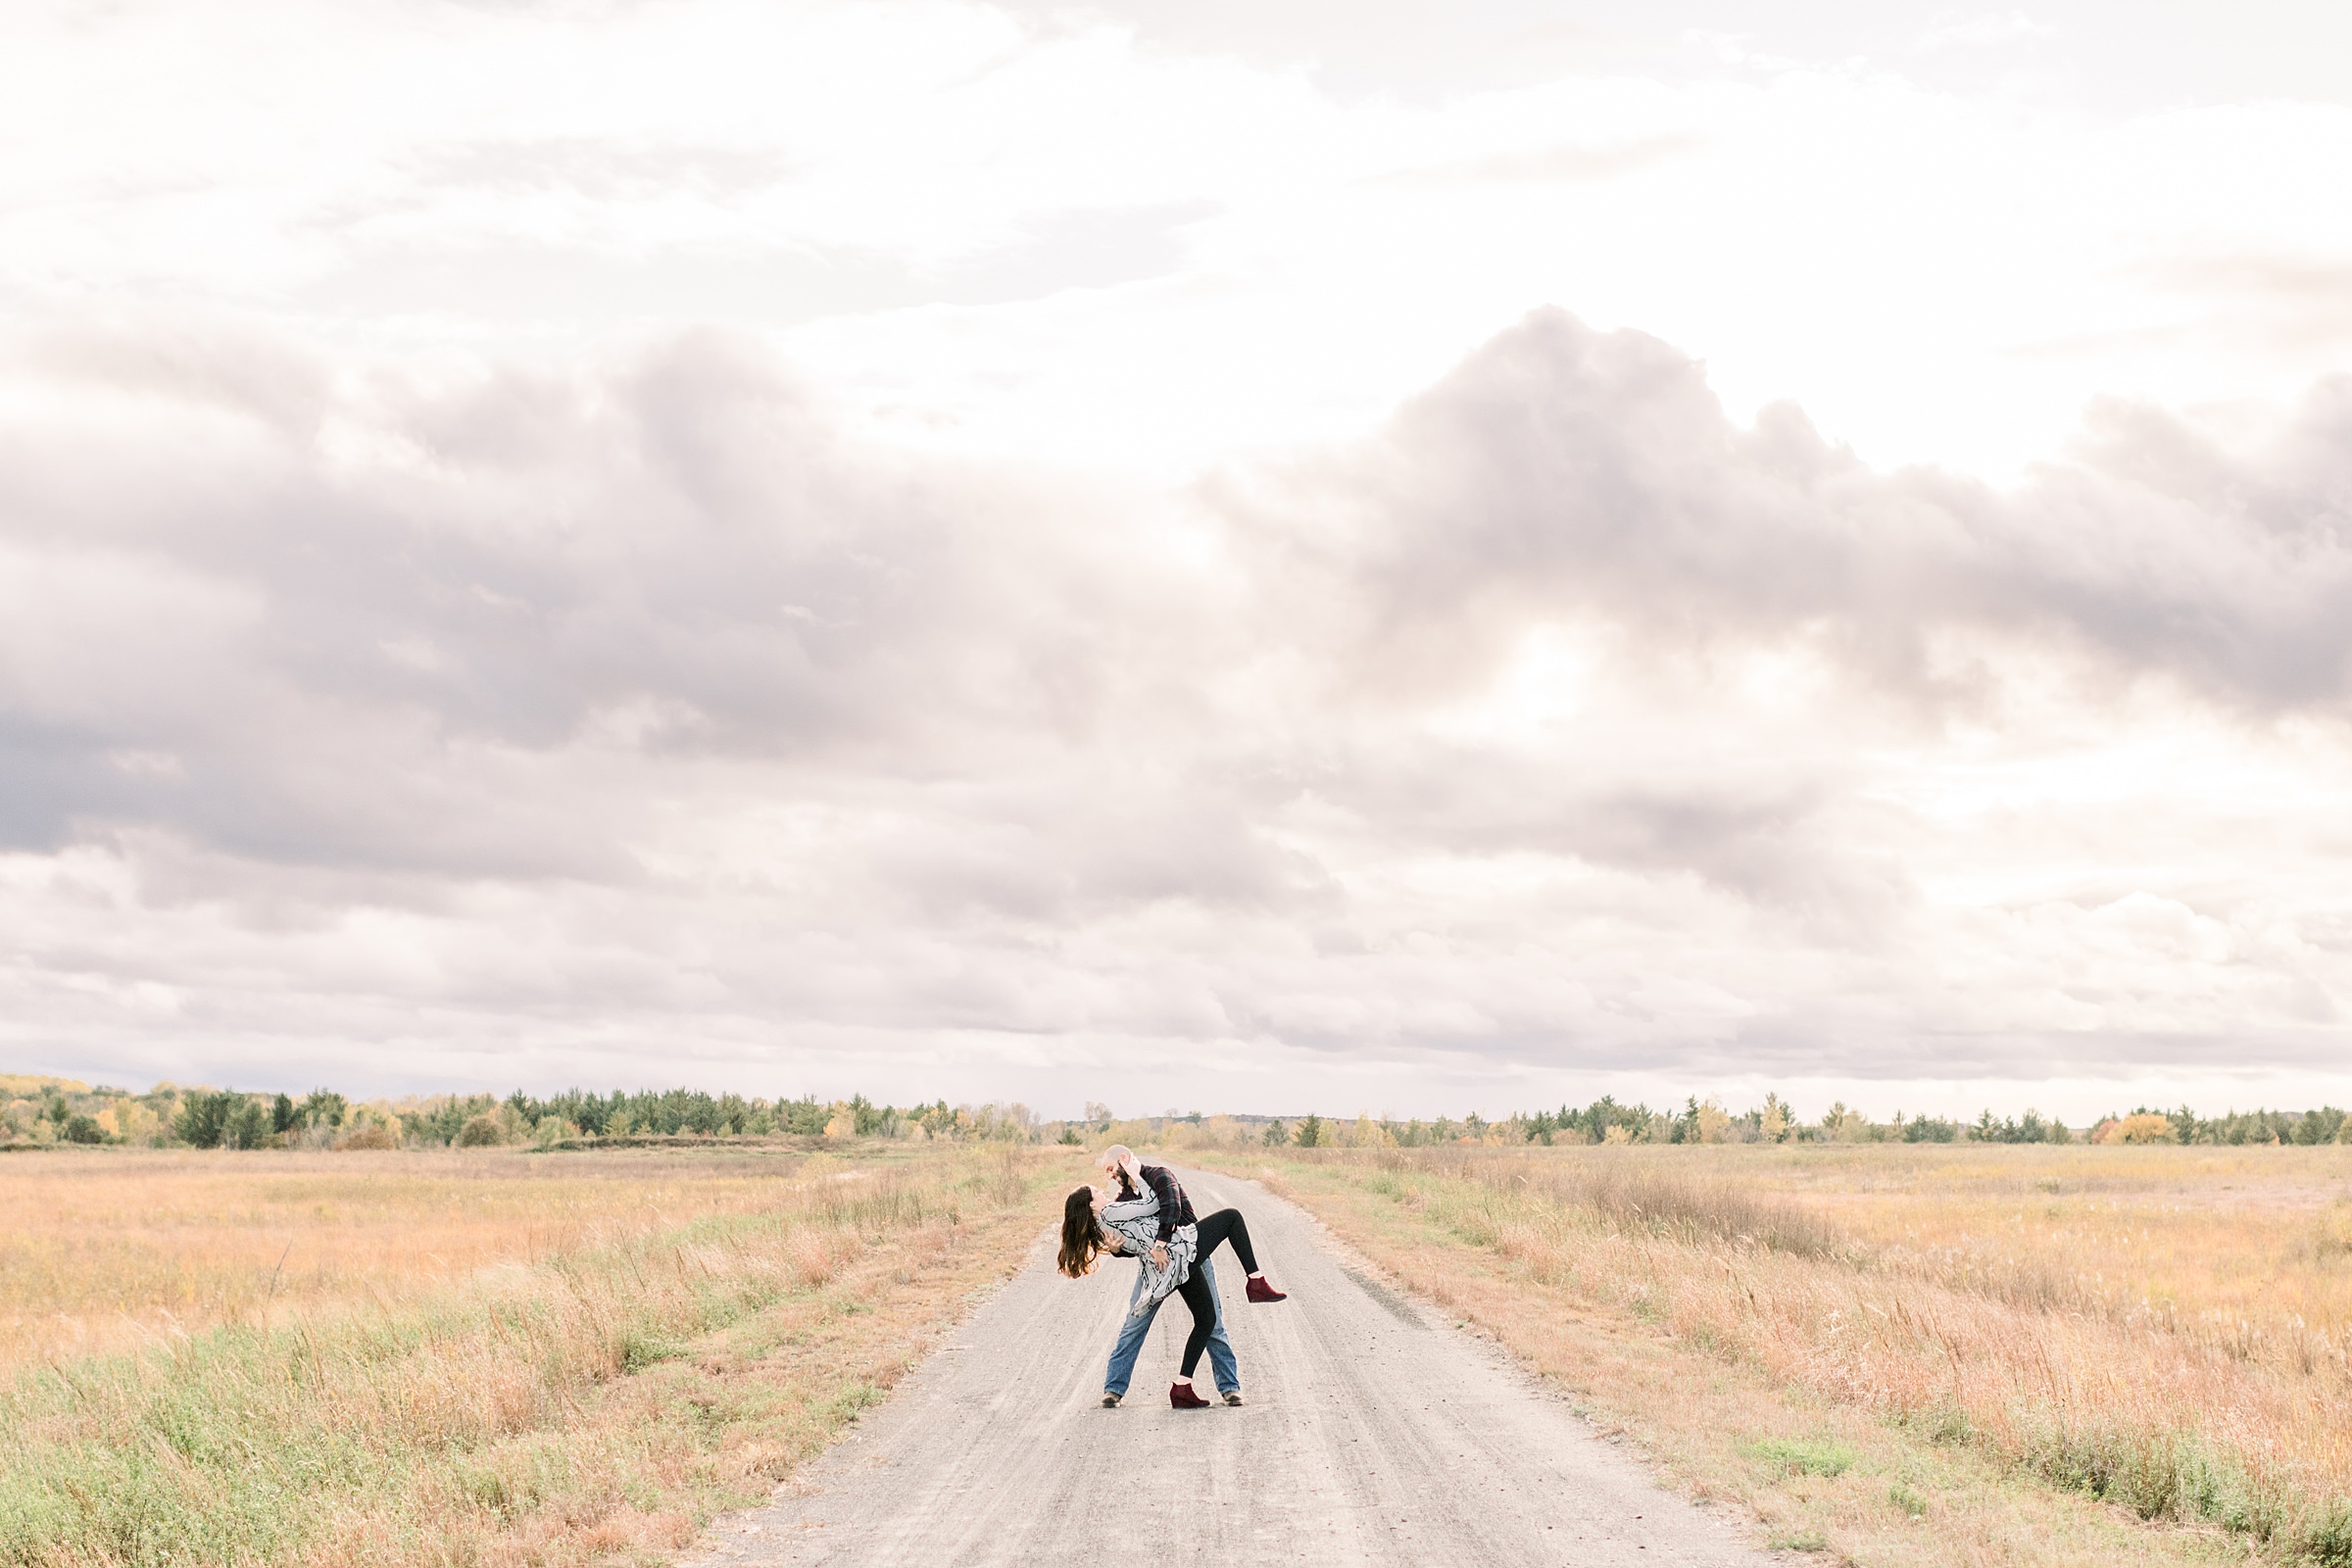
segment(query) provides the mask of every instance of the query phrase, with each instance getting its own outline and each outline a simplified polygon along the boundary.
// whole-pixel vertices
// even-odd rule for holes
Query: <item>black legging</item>
[[[1179,1293],[1194,1316],[1182,1363],[1182,1376],[1188,1381],[1193,1375],[1215,1325],[1215,1305],[1200,1267],[1219,1245],[1228,1242],[1249,1275],[1259,1272],[1245,1218],[1239,1209],[1227,1207],[1198,1221],[1198,1249],[1194,1265]]]

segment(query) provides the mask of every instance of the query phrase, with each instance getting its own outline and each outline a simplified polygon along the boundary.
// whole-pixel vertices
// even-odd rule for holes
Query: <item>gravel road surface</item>
[[[1636,1461],[1591,1434],[1564,1404],[1490,1346],[1384,1288],[1308,1215],[1250,1182],[1180,1171],[1199,1213],[1234,1203],[1247,1213],[1262,1265],[1291,1300],[1253,1306],[1242,1298],[1243,1271],[1219,1253],[1219,1281],[1248,1403],[1178,1412],[1165,1401],[1190,1316],[1177,1299],[1161,1309],[1125,1406],[1101,1408],[1102,1382],[1135,1268],[1115,1258],[1080,1283],[1054,1274],[1051,1239],[882,1406],[767,1507],[716,1523],[697,1558],[704,1563],[1049,1568],[1121,1560],[1147,1564],[1641,1565],[1763,1565],[1773,1558],[1744,1544],[1729,1523],[1655,1487]]]

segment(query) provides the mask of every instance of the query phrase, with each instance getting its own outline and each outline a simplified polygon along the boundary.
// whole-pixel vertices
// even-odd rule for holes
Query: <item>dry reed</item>
[[[562,1251],[597,1231],[765,1210],[780,1179],[823,1170],[827,1156],[757,1155],[554,1157],[512,1152],[68,1152],[0,1159],[0,1204],[13,1218],[0,1237],[0,1371],[154,1343],[278,1309],[416,1298],[489,1268]]]

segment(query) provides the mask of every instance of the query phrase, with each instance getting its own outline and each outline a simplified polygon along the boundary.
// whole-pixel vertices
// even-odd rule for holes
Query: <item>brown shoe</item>
[[[1105,1392],[1102,1397],[1101,1403],[1103,1408],[1116,1408],[1121,1402],[1123,1396],[1119,1394]]]
[[[1209,1402],[1200,1398],[1188,1383],[1176,1383],[1171,1385],[1170,1397],[1171,1407],[1179,1409],[1198,1409],[1210,1407]]]
[[[1243,1405],[1245,1401],[1241,1393],[1237,1390],[1223,1392],[1222,1397],[1225,1405],[1237,1407]]]

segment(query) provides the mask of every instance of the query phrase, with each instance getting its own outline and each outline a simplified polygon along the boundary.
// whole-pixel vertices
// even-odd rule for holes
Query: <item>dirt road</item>
[[[1560,1401],[1478,1340],[1393,1294],[1348,1260],[1310,1217],[1252,1184],[1188,1170],[1181,1174],[1200,1213],[1233,1202],[1247,1213],[1264,1267],[1293,1298],[1263,1306],[1245,1303],[1239,1266],[1221,1266],[1219,1280],[1248,1403],[1179,1413],[1165,1399],[1190,1315],[1173,1299],[1160,1312],[1124,1407],[1099,1406],[1105,1362],[1123,1315],[1134,1265],[1113,1260],[1085,1282],[1054,1274],[1049,1244],[868,1420],[773,1505],[714,1526],[702,1560],[714,1563],[1047,1567],[1125,1560],[1148,1564],[1642,1565],[1768,1563],[1724,1522],[1655,1487],[1635,1462],[1589,1432]]]

